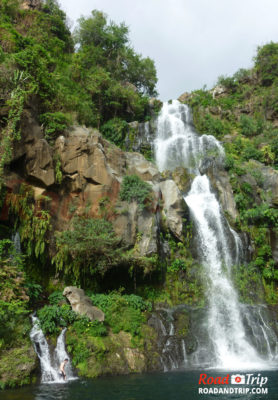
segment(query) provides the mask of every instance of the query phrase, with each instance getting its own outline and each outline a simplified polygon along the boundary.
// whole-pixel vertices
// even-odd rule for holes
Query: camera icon
[[[231,384],[245,384],[245,375],[241,375],[237,374],[236,375],[232,375],[231,378]]]

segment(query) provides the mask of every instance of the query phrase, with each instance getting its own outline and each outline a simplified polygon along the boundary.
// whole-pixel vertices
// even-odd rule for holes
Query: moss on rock
[[[103,337],[93,337],[86,333],[82,335],[78,335],[70,327],[67,333],[67,338],[68,350],[72,357],[73,363],[77,369],[78,375],[88,378],[94,378],[103,375],[114,375],[134,373],[140,373],[147,370],[156,370],[159,363],[159,355],[156,348],[157,336],[156,332],[150,327],[144,324],[142,327],[140,337],[134,337],[129,333],[122,331],[115,334],[110,331],[108,335]]]
[[[175,329],[177,337],[182,338],[186,337],[188,335],[189,329],[190,320],[189,315],[184,309],[183,312],[178,313],[176,317],[175,324]]]
[[[37,360],[35,352],[31,344],[27,342],[25,345],[0,352],[0,388],[4,389],[4,388],[8,387],[12,388],[17,386],[21,386],[32,383],[36,380],[34,373],[36,369],[37,365]]]

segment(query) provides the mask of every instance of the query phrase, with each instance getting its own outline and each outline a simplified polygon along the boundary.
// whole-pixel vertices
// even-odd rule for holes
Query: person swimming
[[[59,373],[63,378],[65,381],[66,379],[65,367],[68,362],[68,361],[67,357],[60,365],[59,369]]]

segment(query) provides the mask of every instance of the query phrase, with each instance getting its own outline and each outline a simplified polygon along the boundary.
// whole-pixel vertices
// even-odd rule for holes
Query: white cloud
[[[129,26],[131,41],[136,51],[155,60],[159,78],[158,89],[161,99],[165,100],[178,97],[181,93],[199,88],[206,84],[210,87],[215,83],[219,75],[230,75],[240,68],[246,68],[252,65],[252,58],[256,52],[256,47],[270,41],[278,41],[278,26],[277,22],[278,8],[278,0],[139,0],[135,1],[121,0],[60,0],[60,4],[72,21],[76,21],[80,15],[89,15],[92,9],[98,9],[103,11],[113,20],[117,22],[124,22]]]

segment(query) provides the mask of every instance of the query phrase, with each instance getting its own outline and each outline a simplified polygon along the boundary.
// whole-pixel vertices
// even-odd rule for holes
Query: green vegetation
[[[258,48],[257,54],[255,58],[255,67],[258,74],[261,80],[262,85],[266,86],[270,86],[274,83],[278,76],[278,44],[271,42],[270,43]]]
[[[148,302],[143,300],[140,296],[132,294],[133,295],[122,295],[116,292],[113,292],[108,295],[101,294],[91,295],[91,297],[93,304],[103,310],[106,316],[106,323],[111,326],[113,333],[118,333],[122,330],[126,332],[130,332],[133,336],[139,335],[143,322],[145,322],[144,311],[151,310],[151,304]]]
[[[252,263],[248,265],[234,266],[232,270],[232,274],[234,282],[239,294],[239,300],[243,303],[250,304],[254,304],[263,302],[265,297],[263,289],[262,281],[260,272],[258,268]]]
[[[142,275],[157,268],[157,256],[140,257],[137,249],[124,248],[107,219],[111,209],[106,196],[99,201],[99,218],[90,218],[86,215],[74,216],[70,228],[56,235],[52,234],[56,228],[50,211],[52,204],[47,196],[38,196],[29,185],[18,183],[10,192],[3,184],[3,178],[11,163],[15,161],[13,153],[15,142],[20,140],[25,118],[30,114],[41,125],[45,138],[50,145],[72,125],[81,124],[99,129],[105,138],[119,146],[123,145],[129,122],[136,120],[142,122],[150,119],[149,97],[156,95],[155,85],[157,81],[154,61],[135,52],[129,41],[128,27],[124,23],[116,24],[103,13],[95,10],[87,18],[81,17],[73,35],[69,30],[65,14],[60,8],[56,0],[43,0],[37,8],[23,8],[20,0],[3,0],[0,5],[0,107],[0,206],[9,208],[9,219],[1,228],[1,238],[11,237],[12,232],[19,231],[24,256],[18,257],[12,249],[12,245],[6,238],[1,243],[1,283],[5,281],[6,286],[0,284],[0,361],[5,363],[6,372],[0,368],[0,387],[29,383],[31,370],[34,366],[35,356],[29,340],[30,322],[26,316],[36,309],[43,330],[47,335],[56,336],[62,327],[69,326],[69,346],[73,352],[75,365],[79,364],[83,353],[96,348],[97,360],[104,355],[102,338],[111,344],[111,358],[116,350],[112,340],[108,339],[108,330],[126,331],[126,335],[138,336],[145,320],[143,306],[136,308],[134,304],[140,303],[140,298],[113,297],[114,305],[110,304],[111,312],[107,308],[108,319],[106,325],[78,317],[65,302],[60,292],[54,291],[64,286],[64,281],[90,288],[97,286],[96,280],[101,279],[113,267],[121,267],[134,285],[139,269]],[[142,208],[146,204],[150,189],[146,183],[140,181],[136,198]],[[55,185],[63,184],[62,163],[60,158],[54,154]],[[26,372],[14,377],[23,362]],[[94,342],[92,348],[82,341],[83,337]],[[152,107],[157,111],[160,105],[157,100]],[[58,283],[54,278],[55,272],[60,276]],[[127,320],[123,320],[123,313],[127,314]],[[52,258],[56,269],[50,264]]]
[[[11,241],[5,239],[0,241],[0,344],[0,388],[20,386],[31,382],[31,374],[35,367],[36,358],[29,339],[29,333],[31,325],[28,317],[29,311],[29,299],[26,288],[27,281],[24,271],[24,259],[16,251]]]
[[[25,277],[23,269],[23,260],[21,256],[17,254],[11,241],[5,239],[0,241],[0,291],[1,295],[0,302],[0,349],[6,349],[16,344],[20,344],[24,339],[24,335],[30,326],[28,318],[26,322],[26,314],[28,314],[28,298],[25,287]]]
[[[73,322],[77,318],[75,313],[72,311],[70,305],[64,304],[60,306],[54,305],[45,306],[38,311],[38,319],[39,317],[41,327],[44,333],[51,334],[57,333],[60,331],[59,327],[65,327]]]
[[[24,104],[28,96],[35,92],[35,85],[30,82],[30,75],[23,71],[16,69],[14,71],[14,75],[9,77],[11,83],[9,89],[10,91],[9,96],[6,96],[6,104],[8,108],[8,112],[7,121],[0,134],[0,154],[1,158],[0,165],[0,189],[2,184],[2,179],[5,165],[9,163],[12,157],[13,141],[18,141],[20,138],[20,131],[18,128],[19,123],[23,112]],[[0,83],[7,84],[4,81],[6,72],[4,69],[4,76],[0,78]],[[0,70],[0,76],[1,74],[1,68]],[[1,97],[0,102],[1,104]]]
[[[136,245],[129,250],[123,246],[119,237],[117,237],[113,229],[112,223],[102,218],[91,218],[86,215],[80,216],[74,216],[70,229],[56,233],[56,245],[57,251],[51,262],[55,263],[57,273],[64,279],[72,284],[80,285],[84,288],[95,288],[98,280],[102,281],[109,270],[122,266],[128,267],[130,276],[133,276],[133,281],[136,282],[136,274],[140,269],[145,275],[157,269],[157,256],[144,257],[138,254]]]
[[[34,263],[39,259],[42,263],[42,268],[45,264],[46,260],[46,253],[48,240],[47,239],[47,234],[50,228],[50,214],[46,208],[49,201],[47,197],[43,196],[39,199],[35,201],[33,191],[31,187],[24,184],[21,184],[18,193],[11,193],[6,196],[6,201],[9,206],[10,215],[14,220],[14,229],[19,231],[26,255],[28,256],[30,264]]]
[[[140,208],[143,209],[151,204],[151,200],[151,196],[150,198],[152,188],[150,184],[141,180],[137,175],[129,175],[124,177],[121,187],[120,194],[120,199],[124,201],[130,202],[135,201],[138,203]]]
[[[105,138],[117,145],[121,147],[121,146],[124,142],[125,137],[128,129],[128,123],[125,121],[117,117],[110,120],[106,123],[102,125],[101,130],[101,132]]]
[[[184,260],[180,259],[177,259],[172,262],[173,263],[169,266],[168,270],[169,272],[173,272],[186,271],[186,262]]]
[[[56,240],[56,244],[58,251],[53,260],[56,264],[57,272],[62,271],[64,276],[71,276],[72,281],[85,283],[87,279],[97,273],[103,274],[114,265],[118,263],[121,256],[120,240],[115,234],[111,223],[103,219],[88,218],[87,216],[76,216],[73,218],[72,229],[57,233]]]
[[[67,115],[61,112],[55,112],[51,113],[49,112],[47,113],[41,114],[40,118],[40,122],[41,122],[44,128],[45,137],[49,142],[53,143],[56,138],[65,131],[66,128],[70,125],[71,119],[70,115]]]

